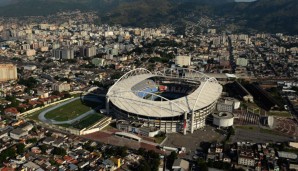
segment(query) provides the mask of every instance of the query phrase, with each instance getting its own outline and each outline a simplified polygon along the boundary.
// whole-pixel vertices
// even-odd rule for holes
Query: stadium
[[[194,70],[182,68],[166,69],[164,71],[153,73],[148,70],[141,68],[137,68],[126,73],[111,86],[106,95],[106,105],[107,113],[112,115],[118,119],[141,122],[145,127],[155,127],[165,132],[182,132],[184,135],[187,132],[193,133],[195,129],[199,129],[205,126],[205,121],[207,116],[212,113],[215,108],[216,103],[222,92],[222,87],[215,78],[211,78],[204,74]]]

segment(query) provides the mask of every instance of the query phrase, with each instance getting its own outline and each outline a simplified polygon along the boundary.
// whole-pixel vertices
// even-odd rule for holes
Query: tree
[[[39,147],[43,154],[44,153],[45,153],[48,148],[47,145],[44,144],[40,146]]]
[[[65,156],[66,154],[66,150],[62,148],[56,147],[55,146],[52,152],[55,156],[56,155]]]
[[[15,99],[17,98],[14,96],[6,96],[6,100],[10,101],[12,103],[8,106],[13,107],[18,107],[19,105],[19,101]]]
[[[26,143],[37,143],[38,139],[37,141],[37,138],[30,138],[32,139],[28,139],[27,138]]]
[[[172,167],[174,162],[178,157],[178,154],[174,151],[173,150],[169,156],[167,156],[167,168],[171,170]]]
[[[149,163],[145,160],[143,160],[139,163],[141,163],[137,169],[137,170],[142,171],[151,171],[151,169]]]
[[[30,77],[27,79],[21,78],[18,83],[22,85],[24,85],[30,89],[35,88],[36,87],[38,82],[35,78],[31,77]]]
[[[0,168],[3,164],[3,162],[9,158],[14,157],[16,152],[14,147],[10,147],[0,153]]]
[[[123,158],[127,156],[128,155],[127,151],[127,147],[123,146],[124,147],[118,147],[116,151],[117,151],[117,155],[121,156]]]
[[[25,150],[25,145],[22,143],[20,143],[16,145],[16,150],[17,154],[23,154]]]
[[[208,171],[208,169],[207,164],[205,160],[201,158],[200,157],[197,161],[197,165],[198,165],[201,171]]]

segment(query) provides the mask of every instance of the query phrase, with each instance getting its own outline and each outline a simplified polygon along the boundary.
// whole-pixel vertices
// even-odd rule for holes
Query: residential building
[[[17,78],[17,67],[15,65],[11,64],[0,64],[0,82],[3,82],[11,80],[16,80]]]

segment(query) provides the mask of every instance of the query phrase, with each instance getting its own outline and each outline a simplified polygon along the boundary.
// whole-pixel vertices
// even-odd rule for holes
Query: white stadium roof
[[[138,68],[127,73],[120,78],[108,91],[107,95],[112,103],[119,108],[127,112],[149,117],[162,117],[160,118],[179,116],[185,113],[189,113],[208,106],[218,99],[220,96],[222,91],[222,87],[215,78],[210,78],[204,74],[197,72],[197,71],[185,69],[185,70],[190,73],[192,72],[196,74],[184,74],[187,75],[196,75],[195,79],[201,82],[200,86],[193,92],[187,96],[183,97],[173,100],[169,100],[165,98],[161,97],[162,101],[155,101],[143,99],[136,95],[134,91],[133,92],[131,87],[144,80],[152,77],[163,76],[160,72],[157,74],[153,74],[149,71],[145,69]]]

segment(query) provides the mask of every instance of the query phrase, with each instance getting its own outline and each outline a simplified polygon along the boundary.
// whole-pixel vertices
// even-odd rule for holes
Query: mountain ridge
[[[0,16],[13,16],[11,17],[38,15],[47,15],[62,11],[78,9],[82,11],[96,11],[102,23],[127,25],[134,26],[157,26],[161,24],[181,23],[189,19],[185,17],[190,13],[194,15],[193,21],[198,20],[202,15],[213,17],[219,16],[227,18],[235,18],[235,21],[230,23],[238,26],[242,28],[242,30],[249,29],[265,32],[281,32],[294,34],[298,34],[298,0],[259,0],[252,2],[234,2],[234,0],[147,0],[12,0],[13,3],[5,6],[0,6]]]

